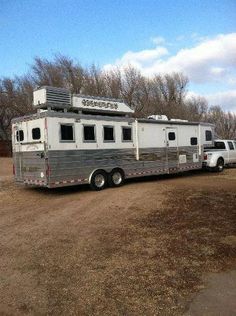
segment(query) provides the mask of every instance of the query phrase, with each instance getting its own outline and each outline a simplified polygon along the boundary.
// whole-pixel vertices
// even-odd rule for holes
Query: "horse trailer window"
[[[228,145],[230,150],[234,150],[234,147],[232,142],[228,141]]]
[[[41,133],[40,128],[33,128],[32,131],[32,139],[35,140],[39,140],[41,137]]]
[[[212,139],[212,132],[210,130],[206,130],[205,133],[205,137],[206,141],[211,141]]]
[[[73,125],[67,124],[61,124],[60,127],[61,137],[61,141],[74,141],[74,138]]]
[[[122,127],[122,141],[132,141],[132,131],[131,127]]]
[[[84,139],[85,143],[87,141],[95,141],[95,126],[93,125],[84,125]]]
[[[17,131],[16,132],[16,139],[19,143],[19,141],[23,141],[24,139],[24,131],[23,130],[19,130]]]
[[[170,141],[174,141],[175,139],[175,133],[173,132],[169,132],[168,134],[168,138]]]
[[[103,127],[104,135],[104,141],[113,142],[115,141],[114,134],[114,127],[112,126],[105,126]]]
[[[197,145],[198,143],[197,137],[191,137],[190,139],[191,145]]]

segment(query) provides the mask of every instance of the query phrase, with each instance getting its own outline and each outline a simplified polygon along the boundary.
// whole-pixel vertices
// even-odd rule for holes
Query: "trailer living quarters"
[[[71,95],[67,90],[50,87],[42,87],[34,92],[34,106],[39,110],[34,114],[14,119],[12,126],[12,137],[15,181],[29,185],[44,186],[50,188],[88,183],[95,189],[102,189],[108,185],[113,186],[120,186],[126,178],[173,173],[202,168],[204,148],[213,144],[214,138],[214,128],[213,124],[173,120],[169,120],[163,116],[153,116],[148,119],[136,119],[131,116],[133,112],[126,104],[119,100],[101,98],[78,95]]]

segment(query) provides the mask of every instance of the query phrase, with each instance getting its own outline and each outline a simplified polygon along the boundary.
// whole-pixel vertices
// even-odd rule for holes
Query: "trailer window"
[[[115,141],[114,134],[114,127],[112,126],[105,126],[103,127],[104,135],[104,141],[113,142]]]
[[[93,125],[84,125],[84,139],[85,143],[87,141],[96,141],[95,136],[95,126]]]
[[[32,138],[33,140],[37,140],[41,138],[41,133],[40,128],[33,128],[32,131]]]
[[[211,141],[212,139],[212,132],[210,130],[206,130],[205,133],[205,137],[206,141]]]
[[[61,137],[61,141],[74,141],[74,136],[73,125],[69,124],[61,124],[60,127]]]
[[[232,142],[228,141],[228,145],[230,150],[234,150],[234,147]]]
[[[175,132],[169,132],[168,134],[168,138],[170,141],[174,141],[176,139]]]
[[[122,141],[132,141],[132,131],[131,127],[122,127]]]
[[[191,145],[197,145],[198,143],[197,137],[191,137],[190,139]]]
[[[17,130],[16,133],[16,139],[19,143],[19,141],[23,141],[24,139],[24,131],[22,130]]]

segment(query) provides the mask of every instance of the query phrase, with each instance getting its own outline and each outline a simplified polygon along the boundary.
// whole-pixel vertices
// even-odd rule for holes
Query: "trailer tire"
[[[221,158],[220,157],[217,161],[217,166],[216,164],[215,171],[218,172],[222,172],[224,168],[224,160]]]
[[[107,173],[103,170],[98,170],[94,172],[91,177],[90,184],[91,189],[97,191],[102,190],[107,187]]]
[[[124,181],[125,178],[124,173],[122,169],[113,169],[108,175],[108,183],[110,187],[118,187],[123,185]]]

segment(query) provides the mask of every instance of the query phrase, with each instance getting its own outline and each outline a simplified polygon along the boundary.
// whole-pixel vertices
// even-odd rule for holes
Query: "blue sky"
[[[236,100],[236,62],[234,56],[236,56],[236,17],[236,0],[208,0],[202,1],[184,0],[169,0],[111,1],[99,0],[95,1],[55,0],[42,0],[38,1],[28,0],[0,0],[0,77],[25,74],[32,63],[35,56],[44,57],[49,59],[58,53],[74,58],[86,66],[94,62],[100,66],[134,64],[148,76],[158,72],[160,68],[162,72],[180,70],[189,75],[191,83],[190,88],[191,92],[205,95],[210,102],[222,102],[222,98],[217,100],[223,95],[232,98],[222,105],[227,109],[235,109],[233,104]],[[200,59],[196,62],[194,54],[198,54]],[[190,60],[186,65],[182,59]],[[219,54],[214,53],[217,49]],[[212,55],[208,53],[212,50]],[[208,55],[208,60],[204,57]],[[227,52],[231,53],[228,57]]]

